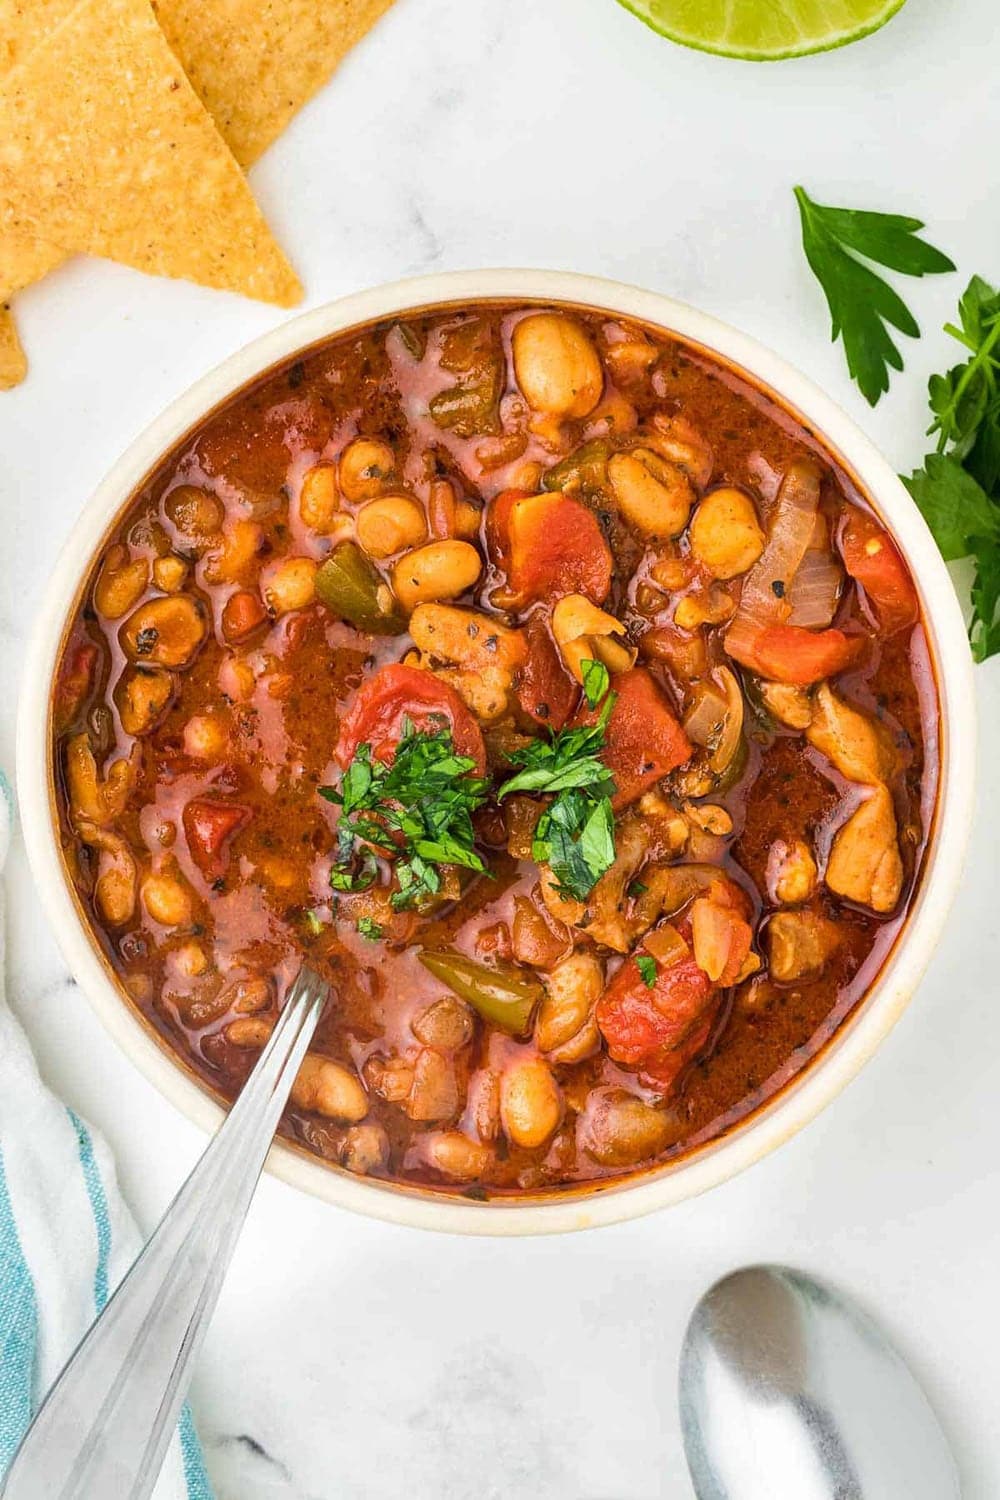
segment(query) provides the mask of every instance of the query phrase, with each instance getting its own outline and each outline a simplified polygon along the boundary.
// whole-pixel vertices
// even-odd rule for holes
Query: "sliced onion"
[[[669,966],[687,957],[690,951],[687,944],[675,927],[666,922],[647,934],[643,946],[663,967]]]
[[[815,535],[820,490],[821,474],[817,465],[809,459],[793,462],[783,478],[770,524],[768,541],[759,560],[745,577],[736,619],[752,619],[759,623],[780,623],[787,620],[789,612],[787,595],[800,565]]]
[[[711,752],[709,759],[709,767],[716,776],[721,775],[727,770],[739,751],[742,741],[744,714],[744,699],[739,683],[734,673],[727,667],[718,667],[715,675],[726,695],[726,711],[719,738]]]
[[[708,765],[714,775],[721,775],[729,766],[739,749],[743,731],[744,703],[742,692],[734,673],[726,666],[716,668],[712,679],[699,682],[693,690],[692,704],[683,721],[684,729],[692,743],[709,750]]]
[[[808,628],[826,628],[831,625],[837,608],[843,581],[843,571],[830,550],[825,546],[821,548],[810,548],[805,554],[786,597],[791,607],[787,623]]]
[[[702,748],[717,743],[722,733],[727,710],[727,697],[710,681],[704,680],[697,683],[692,693],[692,705],[684,718],[683,727],[690,741]]]

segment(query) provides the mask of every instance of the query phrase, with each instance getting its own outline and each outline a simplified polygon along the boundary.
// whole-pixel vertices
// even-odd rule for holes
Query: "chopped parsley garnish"
[[[593,660],[585,660],[581,664],[584,694],[589,707],[595,710],[608,693],[610,686],[610,679],[607,667],[601,662]]]
[[[648,954],[637,955],[635,961],[641,977],[647,988],[653,988],[656,982],[657,972],[656,960]]]
[[[370,744],[360,744],[338,787],[320,787],[320,795],[341,807],[336,856],[329,880],[336,890],[359,891],[373,884],[377,874],[376,852],[392,859],[399,888],[391,897],[393,907],[414,907],[437,894],[441,887],[441,866],[455,866],[483,873],[485,867],[474,846],[475,837],[470,815],[487,801],[487,783],[473,774],[476,762],[455,752],[450,730],[418,731],[407,718],[391,765],[372,759]]]
[[[612,774],[600,758],[608,722],[615,702],[607,669],[599,662],[582,663],[585,696],[591,709],[601,705],[595,724],[556,731],[532,741],[511,753],[511,764],[522,768],[499,789],[498,801],[515,792],[549,793],[555,798],[542,813],[533,836],[532,855],[536,862],[549,864],[561,892],[576,900],[584,900],[615,859],[614,816],[610,799],[616,788]]]
[[[930,377],[929,402],[934,417],[928,434],[937,433],[937,451],[925,458],[923,466],[904,481],[928,524],[946,562],[970,558],[975,566],[969,595],[972,607],[969,634],[974,658],[979,662],[1000,651],[1000,291],[975,275],[959,302],[960,327],[949,323],[944,329],[968,351],[969,359],[943,373]]]
[[[823,288],[831,315],[833,339],[842,336],[849,372],[872,407],[889,387],[889,367],[902,371],[903,359],[887,328],[888,324],[911,337],[919,337],[919,326],[900,296],[865,261],[914,277],[953,271],[953,261],[918,236],[924,222],[916,218],[826,206],[813,202],[800,185],[794,189],[800,212],[803,248],[810,267]]]
[[[380,940],[383,934],[383,928],[369,917],[360,917],[356,924],[357,931],[363,937],[372,942]]]

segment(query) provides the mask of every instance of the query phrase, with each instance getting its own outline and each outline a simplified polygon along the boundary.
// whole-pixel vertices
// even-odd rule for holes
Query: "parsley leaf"
[[[498,801],[514,792],[536,792],[552,794],[555,798],[542,813],[533,835],[532,856],[537,862],[550,865],[560,891],[574,899],[583,901],[615,859],[614,818],[611,799],[616,787],[611,772],[600,757],[615,698],[610,690],[610,676],[601,662],[582,662],[585,696],[591,709],[600,707],[595,723],[553,732],[513,751],[510,757],[511,763],[522,768],[497,791]]]
[[[559,792],[574,788],[610,786],[612,780],[610,772],[600,757],[608,721],[615,702],[614,694],[607,693],[595,724],[549,732],[549,738],[540,737],[513,751],[510,756],[511,764],[524,768],[503,784],[498,793],[498,801],[514,792]]]
[[[975,563],[970,591],[971,611],[969,634],[974,659],[979,663],[1000,650],[1000,502],[990,497],[958,461],[949,455],[931,454],[925,460],[924,467],[903,480],[932,531],[946,562],[971,557]]]
[[[887,323],[910,337],[919,337],[919,328],[908,308],[892,287],[857,256],[892,270],[916,277],[955,270],[952,260],[917,236],[924,223],[914,218],[825,206],[813,202],[801,185],[794,188],[800,214],[803,246],[808,264],[824,290],[832,321],[832,339],[842,336],[849,372],[872,407],[889,387],[888,368],[903,370],[903,359],[887,328]]]
[[[980,662],[1000,651],[1000,293],[982,278],[974,275],[959,302],[959,324],[945,324],[945,330],[969,352],[967,361],[929,379],[928,394],[933,419],[928,434],[937,434],[937,451],[925,457],[924,465],[904,481],[927,522],[946,562],[972,558],[970,638],[974,659]]]
[[[604,663],[594,660],[584,660],[581,665],[584,694],[590,709],[596,709],[609,692],[610,678],[608,670]]]
[[[955,561],[974,554],[973,539],[979,537],[1000,542],[1000,509],[954,456],[935,453],[926,457],[924,467],[903,480],[933,533],[945,561]]]
[[[357,931],[363,937],[372,942],[378,941],[382,936],[383,928],[369,917],[360,917],[356,924]]]
[[[653,988],[656,982],[657,968],[655,959],[649,955],[643,954],[636,956],[635,961],[641,977],[647,988]]]
[[[341,808],[335,860],[329,882],[337,890],[356,891],[370,887],[377,875],[376,851],[393,860],[398,889],[390,898],[395,908],[417,905],[441,890],[440,866],[460,866],[480,873],[486,868],[476,849],[471,815],[487,801],[487,782],[472,774],[476,762],[455,752],[450,729],[417,730],[407,718],[391,765],[372,759],[370,744],[360,744],[338,787],[321,787],[318,793]]]

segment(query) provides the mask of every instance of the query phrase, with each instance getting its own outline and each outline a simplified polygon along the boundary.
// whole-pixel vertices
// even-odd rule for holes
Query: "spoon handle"
[[[187,1391],[192,1364],[198,1352],[290,1089],[329,995],[328,986],[303,965],[290,990],[278,1022],[238,1100],[126,1277],[83,1339],[38,1412],[15,1455],[0,1491],[3,1500],[145,1500],[152,1492]]]

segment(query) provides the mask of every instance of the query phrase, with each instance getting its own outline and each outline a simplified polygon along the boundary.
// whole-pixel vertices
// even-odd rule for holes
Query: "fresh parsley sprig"
[[[541,815],[533,836],[532,855],[536,861],[550,866],[560,891],[577,900],[585,900],[601,876],[615,862],[614,817],[611,801],[616,786],[610,771],[600,757],[614,701],[607,669],[601,662],[587,661],[582,664],[584,694],[589,707],[600,710],[594,724],[549,733],[512,752],[511,763],[522,768],[499,788],[498,801],[515,792],[552,794],[554,798]]]
[[[329,879],[336,890],[356,891],[368,888],[377,877],[377,852],[393,859],[398,888],[390,899],[396,909],[420,904],[441,890],[441,866],[457,866],[482,873],[486,867],[476,849],[471,815],[487,801],[488,784],[474,774],[475,761],[456,753],[449,728],[433,731],[417,730],[407,718],[391,765],[372,759],[370,744],[360,744],[338,787],[319,787],[320,796],[341,807],[335,863]]]
[[[979,276],[974,276],[959,302],[959,324],[946,324],[944,330],[964,346],[970,358],[929,380],[929,401],[933,418],[928,434],[937,434],[937,451],[927,456],[922,467],[904,481],[925,518],[946,561],[972,559],[974,572],[970,592],[971,614],[969,633],[974,658],[979,662],[1000,651],[1000,292]]]
[[[889,387],[889,367],[902,371],[903,359],[887,328],[887,324],[911,337],[919,337],[919,326],[905,303],[888,283],[871,269],[865,260],[913,277],[955,270],[952,260],[917,235],[925,227],[921,220],[905,216],[833,207],[815,203],[800,185],[794,189],[800,213],[803,246],[808,263],[824,291],[832,319],[832,339],[842,336],[849,372],[872,407]]]
[[[641,977],[646,987],[651,989],[655,986],[657,975],[657,968],[656,961],[650,954],[641,954],[636,957],[635,961]]]

